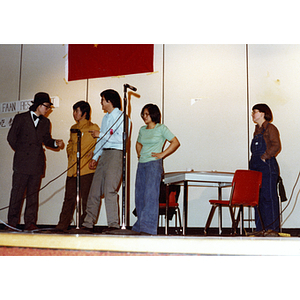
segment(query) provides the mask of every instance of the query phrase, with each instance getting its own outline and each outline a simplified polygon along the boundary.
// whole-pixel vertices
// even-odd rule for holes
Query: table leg
[[[169,202],[169,184],[167,184],[166,187],[166,204],[165,219],[165,235],[168,235],[169,220],[168,216]]]
[[[222,207],[220,204],[218,210],[218,215],[219,235],[223,234],[222,233]],[[218,187],[218,200],[222,200],[222,188],[220,187]]]
[[[184,181],[184,197],[183,201],[184,199],[183,208],[183,235],[186,235],[187,223],[187,217],[188,205],[187,201],[188,203],[188,186],[187,181]]]

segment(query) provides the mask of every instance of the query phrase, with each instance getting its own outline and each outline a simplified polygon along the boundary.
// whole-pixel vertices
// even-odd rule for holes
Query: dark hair
[[[90,113],[91,109],[89,103],[85,101],[81,100],[82,101],[79,101],[73,105],[73,110],[75,110],[79,107],[82,113],[82,117],[83,116],[85,112],[86,113],[86,117],[84,117],[88,120],[90,120]]]
[[[105,98],[106,101],[110,101],[115,109],[115,107],[121,109],[121,98],[118,92],[114,90],[110,89],[109,89],[102,91],[100,94],[100,96]]]
[[[264,104],[257,104],[253,106],[252,110],[255,110],[256,109],[261,112],[265,114],[264,118],[266,119],[264,120],[271,121],[273,118],[272,112],[268,105]]]
[[[29,107],[29,110],[35,112],[37,109],[39,105],[42,105],[40,104],[35,103],[33,104]]]
[[[156,124],[161,122],[161,114],[159,109],[157,105],[153,104],[146,104],[143,108],[141,112],[141,117],[143,117],[144,110],[147,109],[151,118],[152,121]]]

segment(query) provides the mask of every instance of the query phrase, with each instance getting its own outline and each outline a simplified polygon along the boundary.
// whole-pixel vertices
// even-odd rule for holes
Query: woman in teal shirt
[[[160,183],[162,178],[163,170],[162,159],[173,153],[180,145],[179,141],[169,129],[164,124],[160,124],[161,116],[159,108],[153,104],[147,104],[142,108],[141,116],[146,125],[141,127],[139,133],[136,145],[136,149],[139,160],[136,176],[135,191],[135,199],[137,218],[136,222],[131,229],[142,234],[157,235],[157,230],[159,207],[159,201]],[[170,144],[163,152],[163,147],[167,139]]]

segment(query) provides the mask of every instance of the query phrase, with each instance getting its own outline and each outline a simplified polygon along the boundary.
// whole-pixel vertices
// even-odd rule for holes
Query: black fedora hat
[[[31,102],[36,106],[36,107],[43,104],[44,103],[48,103],[52,106],[53,105],[50,100],[51,100],[49,94],[44,92],[40,92],[36,93],[34,97],[34,101]]]

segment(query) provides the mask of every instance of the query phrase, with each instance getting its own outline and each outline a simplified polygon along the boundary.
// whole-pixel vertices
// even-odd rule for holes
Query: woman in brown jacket
[[[254,135],[251,145],[251,150],[252,154],[249,165],[250,170],[254,170],[262,172],[262,183],[260,192],[259,207],[264,225],[266,230],[270,229],[275,231],[279,231],[279,202],[277,190],[277,182],[279,174],[279,167],[276,158],[281,149],[281,144],[278,130],[271,122],[273,118],[271,110],[266,104],[255,104],[252,109],[252,115],[253,121],[257,124],[255,128]],[[262,226],[256,210],[255,219],[257,232],[262,230]]]

